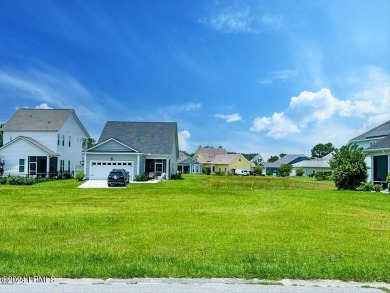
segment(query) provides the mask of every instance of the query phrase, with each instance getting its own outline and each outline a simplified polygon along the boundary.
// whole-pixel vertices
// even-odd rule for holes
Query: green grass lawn
[[[379,193],[336,191],[332,182],[318,182],[308,178],[240,177],[191,176],[187,175],[184,180],[173,180],[156,184],[131,184],[125,189],[76,189],[80,183],[70,180],[39,183],[32,186],[0,186],[0,275],[45,275],[57,277],[204,277],[283,278],[365,280],[390,281],[390,195]]]

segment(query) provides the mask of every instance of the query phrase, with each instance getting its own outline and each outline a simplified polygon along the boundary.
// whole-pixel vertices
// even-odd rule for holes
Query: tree
[[[88,139],[84,139],[83,144],[84,148],[86,145],[86,149],[88,149],[96,145],[96,143],[95,139],[91,138],[86,138]]]
[[[335,184],[338,190],[354,190],[367,180],[367,167],[364,160],[365,156],[363,153],[363,148],[359,148],[356,144],[342,146],[339,151],[337,148],[333,157],[330,161],[330,165],[333,171],[333,175]]]
[[[3,145],[3,131],[1,131],[1,130],[4,125],[5,124],[0,124],[0,147],[4,146]]]
[[[258,165],[257,164],[254,168],[254,170],[256,173],[256,175],[261,175],[263,171],[263,170],[262,166]]]
[[[279,158],[276,154],[275,156],[271,156],[267,161],[268,162],[274,162],[280,159]]]
[[[332,143],[328,142],[330,143],[323,144],[321,143],[316,145],[312,148],[311,153],[312,157],[321,158],[333,152],[335,149]]]
[[[282,177],[289,176],[292,170],[292,165],[290,164],[282,164],[279,168],[279,172]]]

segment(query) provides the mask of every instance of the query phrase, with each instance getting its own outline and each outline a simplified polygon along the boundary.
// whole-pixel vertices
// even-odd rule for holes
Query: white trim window
[[[25,159],[19,159],[19,173],[24,173],[25,169]]]

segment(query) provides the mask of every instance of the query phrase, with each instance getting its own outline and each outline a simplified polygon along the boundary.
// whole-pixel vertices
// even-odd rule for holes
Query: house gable
[[[138,151],[115,139],[113,138],[109,138],[111,139],[106,140],[91,148],[86,151],[88,153],[95,153],[93,152],[102,153],[106,153],[110,152],[117,153],[130,153],[128,152],[138,153]]]

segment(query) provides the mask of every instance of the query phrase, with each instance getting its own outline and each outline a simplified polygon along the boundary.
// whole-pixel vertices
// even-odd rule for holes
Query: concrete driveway
[[[126,188],[124,187],[108,187],[107,182],[107,180],[89,180],[87,181],[78,187],[79,188]]]

